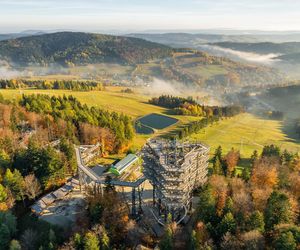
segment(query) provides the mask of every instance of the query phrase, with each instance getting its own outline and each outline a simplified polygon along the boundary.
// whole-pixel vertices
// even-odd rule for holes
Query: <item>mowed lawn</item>
[[[258,150],[260,153],[264,145],[277,144],[282,150],[286,149],[293,152],[300,152],[300,144],[287,137],[282,131],[282,122],[278,121],[262,119],[251,114],[245,113],[237,116],[233,118],[225,119],[215,124],[208,127],[199,133],[190,136],[191,140],[198,140],[208,144],[211,148],[211,154],[221,144],[224,153],[227,153],[232,147],[240,151],[242,157],[250,157],[254,150]]]

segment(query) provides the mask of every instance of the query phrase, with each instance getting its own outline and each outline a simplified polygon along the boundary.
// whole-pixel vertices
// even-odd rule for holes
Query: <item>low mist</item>
[[[199,96],[203,96],[207,94],[205,91],[198,86],[194,85],[187,85],[183,83],[176,81],[169,81],[161,79],[155,78],[154,78],[152,82],[148,83],[147,82],[147,86],[142,88],[142,92],[147,95],[156,96],[166,94],[171,95],[175,95],[182,96],[180,95],[189,96],[194,96],[199,94]]]
[[[181,95],[179,94],[183,92],[184,87],[183,84],[181,84],[177,82],[168,82],[161,79],[159,79],[155,78],[152,82],[147,85],[147,87],[144,87],[142,90],[144,94],[151,95],[155,96],[164,94],[175,95]]]
[[[19,71],[0,66],[0,78],[9,79],[22,77],[26,76],[26,73],[22,72],[24,71]]]
[[[275,58],[277,57],[281,55],[282,54],[269,53],[271,54],[258,54],[256,53],[239,51],[227,48],[217,47],[219,46],[207,45],[201,45],[201,48],[204,50],[216,55],[221,56],[229,57],[234,59],[238,59],[250,62],[262,64],[267,65],[271,65],[276,62],[279,62],[280,60]]]
[[[25,76],[25,72],[24,71],[20,71],[12,68],[10,66],[6,61],[2,60],[0,60],[0,78],[3,78],[8,79],[21,77]]]
[[[21,67],[17,67],[11,66],[8,62],[1,60],[0,61],[0,78],[5,79],[9,79],[36,76],[45,76],[55,74],[63,74],[67,75],[69,74],[69,70],[68,69],[56,64],[52,64],[48,66],[44,67],[39,66]]]

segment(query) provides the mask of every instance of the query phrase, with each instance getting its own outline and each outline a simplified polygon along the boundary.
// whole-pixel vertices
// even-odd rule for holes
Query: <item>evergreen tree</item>
[[[251,176],[251,173],[248,167],[244,167],[242,171],[242,176],[243,180],[247,181],[246,182],[250,180]]]
[[[204,189],[199,195],[198,212],[199,220],[206,222],[204,223],[212,222],[216,220],[216,200],[213,194],[213,190],[212,189],[209,185],[204,188]]]
[[[163,237],[159,243],[159,246],[160,250],[172,250],[173,248],[173,233],[170,225],[167,225],[166,228],[165,232]]]
[[[74,237],[73,241],[74,239],[74,244],[76,249],[83,249],[83,238],[79,233],[75,233]]]
[[[99,247],[99,241],[97,237],[94,233],[90,232],[87,232],[84,237],[84,250],[97,250],[101,249]]]
[[[214,155],[212,159],[212,162],[215,163],[217,159],[221,160],[222,158],[222,148],[223,147],[219,146],[218,147],[215,151]]]
[[[295,239],[292,233],[290,232],[283,232],[276,241],[274,246],[275,250],[295,250],[297,248],[297,244]]]
[[[189,245],[189,250],[198,250],[202,249],[200,247],[200,242],[198,241],[196,232],[193,230],[191,234]]]
[[[254,164],[257,159],[258,161],[258,153],[256,149],[251,156],[250,160],[251,162],[252,167],[253,165]]]
[[[234,216],[230,212],[226,214],[225,215],[221,221],[221,222],[218,229],[220,237],[222,235],[224,235],[228,232],[234,234],[236,230],[236,222]]]
[[[276,157],[280,158],[280,148],[278,146],[274,145],[268,145],[270,146],[266,146],[263,148],[262,157]]]
[[[224,209],[224,214],[231,213],[233,213],[234,205],[234,203],[231,197],[229,197],[226,199],[226,203]]]
[[[8,246],[11,239],[10,231],[9,230],[7,226],[8,225],[2,224],[0,224],[0,249],[7,249]]]
[[[109,250],[110,248],[110,240],[105,228],[103,226],[103,229],[100,242],[101,242],[101,250]]]
[[[286,165],[287,166],[291,166],[292,163],[295,157],[294,155],[290,153],[286,150],[285,149],[281,156],[281,160],[282,164]]]
[[[218,157],[214,160],[216,161],[213,163],[213,174],[219,175],[223,175],[223,170],[221,162],[219,158]]]
[[[77,167],[76,156],[75,157],[74,147],[66,138],[62,138],[60,142],[60,151],[63,152],[66,157],[68,164],[69,171],[70,173],[74,173],[76,171]]]
[[[257,230],[262,233],[264,232],[265,223],[264,222],[264,217],[262,213],[260,211],[256,210],[251,214],[247,224],[247,229],[248,231]]]
[[[17,227],[16,221],[16,217],[10,212],[0,212],[0,249],[7,249],[8,246],[12,237],[13,237],[16,232],[16,225]]]
[[[282,223],[288,223],[292,222],[293,217],[291,203],[290,205],[289,199],[286,195],[286,194],[278,192],[279,191],[274,191],[268,199],[264,217],[265,217],[265,221],[266,229],[269,230],[273,229],[274,226],[279,224]]]
[[[10,169],[7,169],[6,173],[5,173],[3,182],[5,186],[9,188],[13,194],[16,200],[21,201],[19,200],[24,200],[24,188],[25,186],[24,179],[19,171],[16,168],[12,173]]]

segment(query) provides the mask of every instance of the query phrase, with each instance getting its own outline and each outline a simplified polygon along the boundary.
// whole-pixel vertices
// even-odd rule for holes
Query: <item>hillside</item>
[[[278,60],[277,63],[280,61],[280,63],[296,64],[300,64],[300,42],[273,43],[269,42],[259,43],[246,43],[226,42],[222,42],[218,43],[213,43],[214,46],[216,46],[227,49],[231,49],[235,51],[238,51],[254,53],[262,55],[268,55],[266,54],[274,55],[273,59]]]
[[[235,35],[217,34],[201,33],[197,34],[187,33],[156,33],[152,34],[142,33],[132,33],[127,36],[139,38],[154,42],[160,43],[171,46],[176,47],[190,47],[195,48],[200,45],[208,43],[213,43],[229,41],[234,42],[257,42],[258,40],[254,37],[242,35]]]
[[[104,62],[111,63],[132,64],[145,62],[150,60],[169,56],[172,51],[169,47],[155,43],[149,42],[141,39],[104,35],[83,33],[67,32],[58,32],[60,33],[45,34],[36,36],[24,37],[0,42],[0,59],[5,60],[11,63],[23,66],[34,65],[49,65],[55,63],[62,65],[80,65],[100,63]]]
[[[138,65],[134,72],[134,75],[141,76],[153,76],[171,81],[174,80],[189,85],[193,83],[206,89],[216,89],[220,90],[219,95],[224,90],[229,91],[236,90],[245,86],[265,86],[281,82],[284,78],[278,71],[268,67],[236,62],[226,58],[213,56],[207,53],[194,50],[183,50],[182,52],[178,51],[173,53],[173,57],[154,63],[142,64]]]
[[[282,60],[283,61],[288,62],[292,64],[300,64],[300,51],[299,53],[289,54],[284,55],[276,57],[276,59]]]
[[[191,86],[200,86],[205,88],[231,91],[246,86],[263,86],[279,83],[283,78],[281,74],[272,68],[237,62],[221,57],[214,56],[194,49],[174,49],[167,46],[137,38],[83,33],[62,32],[19,38],[10,40],[0,41],[0,62],[6,61],[13,69],[16,65],[18,70],[22,68],[26,73],[22,73],[22,76],[56,75],[61,74],[64,79],[69,76],[73,79],[84,79],[104,81],[114,84],[133,84],[150,83],[156,78]],[[59,65],[64,67],[56,67]]]
[[[212,44],[214,45],[225,48],[229,48],[235,50],[247,52],[251,52],[261,54],[267,54],[271,53],[278,54],[288,54],[299,53],[300,51],[300,43],[298,42],[276,43],[267,42],[259,43],[248,43],[226,42],[218,42],[220,43],[216,43]]]
[[[236,61],[260,65],[270,66],[278,69],[288,75],[294,78],[299,78],[299,65],[294,65],[300,63],[299,52],[300,54],[300,42],[298,33],[292,34],[253,34],[241,35],[211,34],[200,34],[178,33],[164,33],[160,34],[129,34],[129,36],[140,38],[150,41],[164,44],[176,48],[184,47],[196,49],[200,51],[204,51],[213,56],[230,58],[231,60]]]

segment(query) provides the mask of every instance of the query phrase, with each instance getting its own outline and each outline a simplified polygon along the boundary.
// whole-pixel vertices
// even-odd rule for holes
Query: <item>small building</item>
[[[114,174],[118,176],[120,175],[127,169],[135,163],[137,162],[139,158],[134,154],[128,154],[126,157],[121,160],[111,167],[109,171]]]

